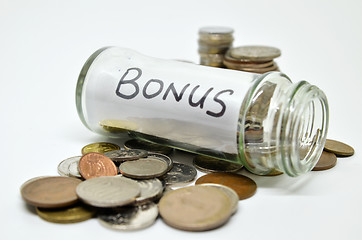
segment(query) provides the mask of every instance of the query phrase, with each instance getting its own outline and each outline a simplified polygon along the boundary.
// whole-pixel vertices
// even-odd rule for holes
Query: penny
[[[158,215],[158,209],[155,203],[150,202],[146,204],[138,206],[126,206],[118,208],[104,209],[101,210],[97,217],[99,221],[103,226],[108,227],[112,229],[119,230],[137,230],[142,229],[148,227],[154,223]]]
[[[164,222],[173,227],[178,229],[192,231],[203,231],[216,228],[224,224],[230,217],[234,210],[230,200],[226,193],[214,187],[210,187],[199,185],[193,186],[182,188],[169,192],[162,197],[159,203],[159,211]]]
[[[58,166],[58,172],[61,176],[72,177],[81,178],[81,176],[78,169],[79,161],[81,157],[82,156],[76,156],[74,157],[68,158],[62,161]]]
[[[129,140],[124,143],[124,147],[127,149],[139,149],[146,150],[146,151],[158,153],[168,155],[173,152],[173,148],[172,148],[154,143],[153,143],[142,141],[136,139],[132,139],[130,140]]]
[[[158,198],[162,195],[163,191],[163,187],[162,183],[159,179],[155,178],[154,179],[142,180],[138,180],[137,183],[139,184],[140,188],[140,196],[135,199],[134,205],[141,205],[150,201],[152,201]]]
[[[90,152],[82,156],[79,162],[78,168],[81,175],[84,179],[88,179],[96,177],[105,176],[113,176],[118,174],[117,168],[111,159],[107,157],[102,154],[94,152]]]
[[[118,150],[121,148],[117,145],[112,143],[104,142],[97,142],[99,143],[95,143],[89,144],[83,147],[81,153],[82,151],[82,155],[84,155],[91,152],[103,153],[116,150]]]
[[[323,151],[317,163],[313,169],[311,170],[314,171],[319,171],[326,170],[332,168],[336,165],[337,161],[337,158],[335,154],[330,152],[324,151]]]
[[[173,167],[173,162],[171,158],[163,154],[152,152],[148,152],[148,156],[151,157],[159,159],[166,162],[168,166],[167,171],[170,171]]]
[[[229,162],[210,157],[198,155],[193,160],[193,165],[199,170],[203,172],[234,172],[239,170],[243,167],[242,165]]]
[[[87,220],[91,218],[95,215],[95,210],[91,208],[81,204],[76,204],[76,205],[64,208],[49,209],[45,208],[36,208],[36,211],[39,216],[43,219],[50,222],[59,223],[74,223],[81,222]]]
[[[194,180],[197,174],[197,172],[195,168],[191,166],[181,163],[174,163],[173,168],[161,178],[165,181],[166,185],[173,185],[182,183],[186,183],[190,182]]]
[[[354,149],[350,146],[346,144],[335,140],[327,139],[323,150],[334,153],[337,157],[345,157],[352,156],[354,153]]]
[[[78,179],[60,176],[56,176],[52,177],[39,177],[33,180],[32,179],[28,181],[21,187],[20,191],[23,198],[28,204],[38,207],[49,208],[57,208],[62,207],[69,206],[77,202],[78,200],[75,190],[78,184],[80,184],[82,181]]]
[[[127,161],[120,164],[119,169],[122,175],[132,178],[139,179],[148,179],[157,177],[161,176],[167,172],[168,168],[168,164],[164,161],[158,158],[157,158],[150,156],[146,158],[141,158],[137,160],[131,161]]]
[[[122,177],[114,176],[107,176],[105,177],[99,177],[90,179],[85,181],[78,185],[76,189],[76,193],[81,200],[90,205],[98,207],[113,207],[122,206],[134,202],[136,198],[140,195],[140,186],[136,181]]]
[[[233,48],[230,51],[230,55],[235,58],[238,59],[246,59],[250,61],[268,61],[278,57],[281,55],[281,51],[278,48],[266,46],[243,46],[239,47]]]
[[[210,183],[215,183],[227,186],[235,190],[238,195],[240,200],[249,198],[255,194],[257,186],[255,182],[251,179],[245,176],[233,173],[211,173],[201,177],[197,180],[195,184]]]
[[[147,151],[139,149],[131,149],[125,150],[127,149],[120,149],[122,150],[117,150],[104,153],[104,155],[108,157],[113,161],[117,163],[125,161],[134,160],[141,158],[147,157],[148,153]]]
[[[238,207],[239,198],[236,192],[232,189],[224,185],[212,183],[205,183],[201,185],[204,186],[208,186],[217,188],[221,190],[225,193],[226,193],[230,200],[233,207],[233,211],[231,212],[235,213],[237,211]]]

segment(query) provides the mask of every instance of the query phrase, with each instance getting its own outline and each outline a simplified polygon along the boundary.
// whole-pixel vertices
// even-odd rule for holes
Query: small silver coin
[[[230,49],[230,55],[235,58],[238,59],[246,59],[250,61],[269,61],[280,56],[281,52],[278,48],[266,46],[240,46],[242,47],[238,47]]]
[[[173,162],[171,158],[163,154],[154,152],[148,152],[148,156],[150,157],[157,158],[166,162],[168,166],[167,171],[171,170],[173,166]]]
[[[155,178],[153,179],[143,180],[139,180],[137,181],[140,186],[141,191],[140,196],[135,199],[134,205],[141,205],[154,200],[158,199],[162,194],[164,189],[162,183],[159,179]]]
[[[172,169],[163,176],[163,179],[166,183],[166,185],[173,185],[177,184],[188,183],[194,180],[197,174],[197,172],[195,168],[191,166],[185,164],[179,163],[174,163]]]
[[[141,158],[147,157],[148,153],[147,151],[139,149],[131,149],[125,150],[127,149],[120,149],[122,150],[117,150],[104,153],[104,155],[108,157],[113,161],[117,163],[131,160],[135,160]]]
[[[156,219],[158,215],[158,206],[154,203],[151,202],[146,204],[138,206],[126,206],[119,208],[103,209],[98,215],[98,220],[102,225],[112,229],[121,230],[135,230],[142,229],[148,227],[152,225]]]
[[[81,156],[76,156],[74,157],[68,158],[62,161],[58,166],[58,173],[62,176],[72,177],[81,178],[81,176],[78,169],[79,159],[80,161]]]
[[[203,183],[202,186],[208,186],[217,188],[225,193],[228,197],[233,207],[233,213],[235,213],[237,211],[238,207],[239,197],[235,191],[236,190],[231,189],[231,188],[224,185],[212,183]]]
[[[127,149],[139,149],[146,150],[146,151],[159,153],[167,155],[171,154],[173,152],[173,148],[154,143],[143,141],[136,139],[133,139],[129,140],[124,143],[124,147]]]
[[[127,177],[138,179],[149,179],[162,176],[163,175],[167,172],[168,168],[168,166],[167,162],[159,158],[158,158],[151,156],[146,157],[148,158],[141,158],[137,160],[129,161],[124,162],[120,164],[119,169],[122,175],[126,176]]]
[[[92,206],[101,207],[116,207],[125,205],[134,202],[136,198],[140,195],[141,190],[139,185],[136,181],[122,177],[114,176],[107,176],[101,177],[92,178],[80,183],[77,187],[76,192],[79,198],[86,203]]]

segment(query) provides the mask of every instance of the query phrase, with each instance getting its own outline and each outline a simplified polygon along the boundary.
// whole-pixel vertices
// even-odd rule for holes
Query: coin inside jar
[[[124,162],[120,164],[119,169],[122,175],[132,178],[139,179],[148,179],[158,177],[164,175],[167,171],[168,170],[168,166],[166,162],[158,158],[155,158],[151,156],[146,158],[141,158],[137,160]]]
[[[56,177],[42,177],[27,181],[21,188],[21,194],[24,200],[29,204],[37,207],[50,208],[57,208],[69,206],[77,202],[78,198],[75,191],[77,186],[82,182],[81,180],[74,178],[60,176]]]
[[[234,211],[234,207],[226,193],[221,190],[214,187],[203,186],[201,185],[196,185],[171,191],[162,197],[159,203],[159,211],[162,218],[168,225],[178,229],[192,231],[203,231],[216,228],[224,224],[230,217]]]
[[[101,207],[116,207],[125,205],[131,203],[135,201],[136,197],[140,195],[140,186],[136,181],[122,177],[114,176],[108,176],[102,177],[92,178],[81,183],[76,189],[76,193],[81,200],[88,204],[92,206]]]
[[[114,176],[118,174],[117,168],[111,159],[107,157],[102,154],[94,152],[91,152],[86,154],[82,156],[79,162],[78,168],[81,175],[84,179],[88,179],[96,177],[105,176]]]

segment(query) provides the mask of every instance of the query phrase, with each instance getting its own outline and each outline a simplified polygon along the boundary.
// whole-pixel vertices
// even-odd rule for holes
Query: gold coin
[[[124,120],[108,119],[104,119],[106,120],[103,120],[99,123],[101,127],[107,131],[113,133],[119,133],[131,131],[135,131],[138,129],[138,125],[135,122]]]
[[[79,204],[65,208],[53,209],[40,208],[36,208],[36,211],[39,216],[40,217],[45,220],[50,222],[59,223],[74,223],[83,221],[87,220],[91,218],[95,215],[95,210],[89,207],[83,206],[82,204]]]
[[[327,139],[324,148],[324,150],[336,154],[337,157],[345,157],[352,156],[354,153],[354,149],[350,146],[346,144],[335,140]]]
[[[117,145],[112,143],[104,142],[97,142],[99,143],[95,143],[89,144],[83,147],[81,151],[82,153],[82,155],[84,155],[91,152],[102,153],[103,153],[111,151],[118,150],[121,148]]]
[[[314,168],[313,167],[312,171],[319,171],[326,170],[332,168],[336,165],[337,161],[337,159],[336,155],[330,152],[323,151],[321,156]]]
[[[169,192],[162,197],[159,203],[159,211],[162,218],[168,225],[178,229],[190,231],[203,231],[217,228],[226,222],[234,212],[234,205],[227,194],[223,191],[217,188],[209,186],[197,185],[198,186],[193,186],[182,188]]]

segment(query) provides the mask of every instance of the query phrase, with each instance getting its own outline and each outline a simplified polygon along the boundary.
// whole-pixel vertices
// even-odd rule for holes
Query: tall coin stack
[[[228,27],[204,27],[199,29],[199,38],[198,43],[199,47],[198,50],[200,57],[200,64],[203,65],[217,67],[225,67],[223,63],[224,55],[227,51],[232,45],[234,39],[232,33],[233,35],[233,29]]]
[[[259,73],[265,73],[271,71],[279,71],[279,68],[274,59],[280,56],[282,52],[278,48],[266,46],[239,46],[241,47],[230,48],[225,54],[223,62],[226,67],[230,69],[239,70],[248,72]]]

